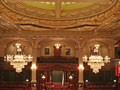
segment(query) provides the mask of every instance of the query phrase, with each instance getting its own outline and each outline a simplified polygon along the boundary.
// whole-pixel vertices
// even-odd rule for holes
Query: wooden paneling
[[[0,81],[3,81],[12,82],[10,81],[15,82],[19,82],[26,81],[27,78],[30,82],[31,80],[31,70],[23,70],[22,72],[18,73],[15,72],[15,70],[0,70]]]
[[[84,90],[117,90],[116,83],[85,83]]]
[[[30,62],[27,66],[26,65],[24,69],[22,69],[22,72],[18,73],[16,73],[16,72],[12,65],[10,65],[10,63],[5,62],[3,57],[0,57],[0,81],[13,82],[19,82],[17,81],[21,82],[26,81],[27,78],[30,82],[31,78],[31,71],[30,66],[31,68],[31,64]]]
[[[89,71],[85,70],[84,72],[84,82],[87,82],[85,80],[88,80],[88,82],[96,82],[94,83],[99,82],[104,82],[108,83],[109,82],[113,82],[116,78],[114,71],[110,70],[112,71],[108,71],[100,70],[100,72],[96,74],[91,71]]]
[[[37,61],[37,78],[38,84],[39,82],[37,89],[39,90],[43,90],[41,89],[47,88],[47,90],[67,90],[68,88],[72,90],[72,88],[75,89],[75,88],[77,89],[76,83],[77,85],[78,81],[78,59],[73,57],[39,57]],[[65,86],[63,88],[62,83],[61,81],[59,86],[55,86],[55,82],[52,82],[52,77],[53,79],[52,75],[51,77],[52,71],[63,71],[64,75],[64,81]],[[70,81],[69,78],[70,74],[71,75],[73,76],[73,80]],[[44,81],[42,78],[43,73],[46,77],[46,78]],[[72,86],[70,87],[69,88],[70,82]],[[67,86],[65,83],[68,83]],[[52,88],[51,85],[54,85]]]
[[[48,86],[47,85],[46,90],[68,90],[68,86]]]
[[[89,81],[87,82],[96,82],[94,83],[100,82],[104,82],[108,83],[109,82],[114,82],[112,81],[116,80],[115,71],[115,65],[119,62],[117,60],[111,59],[111,62],[107,64],[104,65],[106,66],[101,67],[103,68],[99,70],[99,73],[95,73],[97,74],[93,73],[93,72],[89,65],[86,64],[88,63],[84,63],[85,70],[84,71],[84,81],[87,80]]]
[[[0,82],[0,90],[30,90],[31,86],[30,88],[30,83],[26,82]]]

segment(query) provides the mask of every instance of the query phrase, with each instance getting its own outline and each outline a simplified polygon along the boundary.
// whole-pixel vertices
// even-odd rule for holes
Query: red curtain
[[[116,72],[116,76],[120,76],[119,74],[120,72],[120,66],[118,65],[116,65],[115,68]]]

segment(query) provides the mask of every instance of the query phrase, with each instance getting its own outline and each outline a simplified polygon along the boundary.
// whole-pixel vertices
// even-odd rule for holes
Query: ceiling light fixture
[[[94,47],[93,54],[89,57],[86,56],[86,54],[83,58],[83,62],[88,63],[88,65],[89,65],[91,69],[93,69],[94,74],[95,73],[98,73],[99,71],[102,67],[103,66],[107,63],[110,62],[110,58],[107,56],[103,57],[100,55],[99,54],[99,49],[100,45],[99,44],[95,44]]]
[[[55,44],[56,49],[59,49],[61,45],[59,44]]]
[[[17,71],[18,73],[22,72],[22,70],[25,66],[26,65],[30,62],[31,62],[33,58],[31,55],[27,55],[29,56],[24,55],[24,50],[25,46],[21,44],[21,43],[17,43],[14,45],[16,49],[16,54],[12,55],[8,55],[4,56],[4,61],[10,62],[11,63],[9,64],[14,66],[12,67],[16,69],[16,73]],[[19,36],[20,32],[18,32],[19,40],[19,42],[20,42],[20,34]],[[18,29],[18,31],[19,31],[19,30]]]
[[[6,55],[4,58],[5,62],[6,61],[11,63],[9,64],[14,66],[12,67],[16,69],[16,72],[20,73],[21,71],[22,73],[22,70],[25,66],[26,64],[27,66],[28,62],[31,62],[33,57],[30,55],[27,56],[23,54],[22,49],[22,45],[19,43],[17,43],[15,44],[16,48],[16,52],[18,52],[14,55]]]
[[[103,66],[107,63],[111,62],[110,61],[110,58],[108,56],[102,57],[100,54],[99,49],[100,45],[96,43],[96,40],[95,38],[95,43],[97,44],[94,45],[92,50],[91,55],[92,56],[88,57],[85,55],[83,58],[83,62],[87,63],[90,67],[91,68],[91,70],[92,68],[94,73],[98,73],[99,71],[102,67]],[[97,30],[96,32],[96,37],[97,35]],[[95,31],[94,33],[94,38],[95,36]]]

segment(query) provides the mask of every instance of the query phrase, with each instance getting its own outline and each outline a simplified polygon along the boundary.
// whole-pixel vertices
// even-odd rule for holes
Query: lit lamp
[[[46,79],[45,75],[42,76],[43,82],[43,90],[45,89],[45,77]]]
[[[78,68],[80,70],[84,70],[84,68],[83,64],[80,64]]]
[[[84,80],[87,82],[88,82],[88,80]]]
[[[36,64],[32,64],[31,70],[32,68],[32,70],[36,70],[37,68]]]
[[[28,86],[29,80],[29,79],[26,79],[27,84]]]
[[[91,70],[92,68],[94,73],[98,73],[99,71],[102,67],[103,66],[107,63],[111,62],[110,61],[110,58],[108,56],[102,57],[99,53],[99,49],[100,45],[99,44],[95,44],[94,47],[92,55],[89,57],[86,56],[86,54],[83,58],[83,62],[87,63],[90,67],[91,68]]]
[[[70,89],[72,85],[71,82],[72,78],[73,80],[73,76],[71,75],[69,76],[70,84]]]
[[[69,79],[72,80],[73,78],[72,74],[71,76],[70,74]]]
[[[4,60],[11,63],[9,64],[14,66],[12,67],[16,69],[16,73],[17,71],[18,73],[22,72],[22,70],[25,66],[26,65],[30,62],[32,61],[33,57],[30,55],[27,56],[23,54],[23,45],[20,44],[22,43],[17,43],[15,44],[16,50],[16,54],[14,55],[8,55],[4,56]]]
[[[29,87],[29,79],[26,79],[27,86],[27,90]]]
[[[46,77],[45,76],[44,74],[42,77],[42,78],[44,81]]]
[[[45,76],[44,74],[42,77],[43,81],[43,85],[45,82],[44,81],[46,77]]]
[[[34,73],[36,73],[37,66],[35,66],[37,65],[33,63],[31,67],[32,73],[32,77],[31,88],[36,90],[36,84],[37,84],[35,79],[34,78]]]
[[[26,82],[30,81],[28,80],[30,79],[26,79]]]
[[[4,60],[11,63],[9,64],[14,66],[12,67],[16,69],[16,72],[20,73],[21,71],[22,73],[22,70],[25,66],[26,65],[30,62],[32,62],[33,57],[30,55],[25,55],[24,52],[24,48],[25,46],[20,43],[20,31],[22,30],[18,29],[18,36],[19,40],[18,43],[17,43],[14,45],[16,49],[16,54],[10,55],[8,55],[4,56]]]
[[[112,80],[116,83],[118,81],[114,80]]]
[[[59,49],[60,48],[60,44],[55,44],[56,49]]]

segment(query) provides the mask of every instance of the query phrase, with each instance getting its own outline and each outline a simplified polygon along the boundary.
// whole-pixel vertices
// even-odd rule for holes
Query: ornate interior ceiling
[[[63,20],[84,18],[94,16],[104,12],[108,10],[114,6],[116,4],[117,0],[83,0],[77,1],[71,0],[71,2],[66,2],[59,0],[54,0],[50,2],[49,0],[48,1],[36,0],[1,0],[4,5],[13,11],[21,14],[24,15],[36,18],[45,19],[55,19],[59,20],[63,19]]]
[[[66,0],[0,0],[0,22],[1,34],[2,36],[5,31],[7,36],[8,32],[12,34],[19,29],[22,29],[24,32],[24,34],[28,35],[28,33],[36,35],[65,35],[67,34],[72,35],[85,36],[90,36],[92,35],[94,30],[98,30],[99,31],[101,36],[112,37],[116,36],[119,37],[120,35],[119,30],[120,32],[120,1],[118,0],[69,0],[69,2]]]

